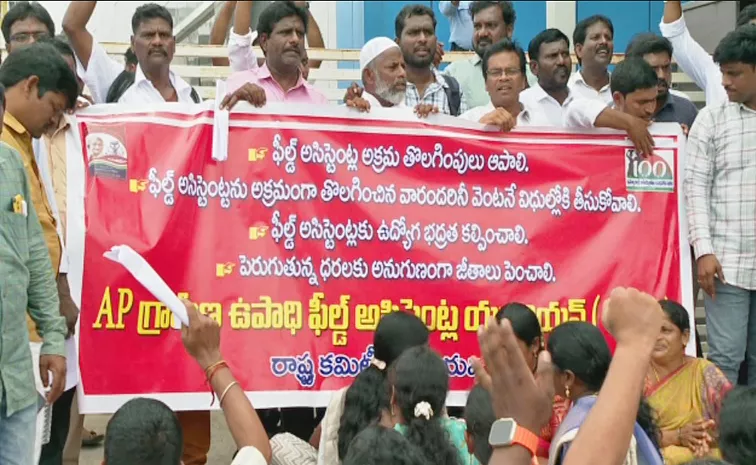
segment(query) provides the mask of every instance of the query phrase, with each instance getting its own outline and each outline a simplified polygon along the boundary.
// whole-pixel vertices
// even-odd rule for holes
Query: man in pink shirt
[[[222,108],[230,109],[240,100],[248,102],[258,107],[264,106],[267,101],[315,104],[327,104],[328,100],[323,93],[316,89],[305,80],[301,72],[302,57],[305,52],[305,37],[307,26],[307,12],[290,1],[276,1],[267,7],[260,17],[258,27],[259,43],[266,57],[265,63],[260,67],[232,74],[227,81],[227,94],[221,104]]]

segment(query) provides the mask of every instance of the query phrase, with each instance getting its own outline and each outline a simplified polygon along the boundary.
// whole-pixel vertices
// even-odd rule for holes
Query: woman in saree
[[[550,446],[549,465],[559,465],[563,463],[571,443],[594,405],[599,391],[607,375],[611,359],[611,354],[605,338],[599,329],[591,324],[580,322],[568,322],[557,327],[551,334],[548,341],[548,350],[551,355],[554,368],[554,381],[556,393],[570,400],[572,405],[553,438]],[[645,401],[628,399],[624,401],[641,402],[633,434],[624,465],[663,465],[663,461],[657,445],[659,433],[654,423],[651,409]]]
[[[653,352],[651,365],[646,380],[645,394],[656,415],[661,432],[661,447],[667,465],[684,465],[698,457],[721,458],[716,442],[720,409],[725,395],[732,389],[732,385],[718,368],[709,361],[686,356],[685,352],[690,336],[690,321],[688,313],[679,303],[663,299],[660,303],[666,316]]]
[[[541,326],[536,314],[525,305],[520,303],[509,303],[500,309],[496,316],[497,322],[506,319],[510,321],[519,346],[531,371],[535,374],[539,354],[543,349],[543,338]],[[569,407],[569,401],[563,397],[555,396],[552,416],[549,422],[540,432],[540,440],[537,455],[539,462],[547,464],[550,444],[554,434],[558,428]]]

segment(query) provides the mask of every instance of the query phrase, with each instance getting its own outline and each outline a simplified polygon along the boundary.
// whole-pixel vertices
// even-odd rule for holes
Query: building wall
[[[557,27],[571,37],[575,22],[595,14],[601,14],[610,18],[615,25],[615,50],[622,53],[633,35],[640,32],[659,32],[658,25],[663,15],[663,0],[631,1],[601,1],[580,0],[576,1],[513,1],[517,17],[514,38],[526,48],[531,38],[546,27]],[[339,2],[337,9],[337,21],[340,26],[346,25],[347,29],[341,29],[338,33],[337,44],[338,48],[360,48],[365,41],[377,36],[395,37],[394,24],[395,17],[405,5],[416,3],[427,5],[435,11],[438,23],[437,34],[448,50],[449,25],[448,21],[439,11],[439,1],[369,1]]]
[[[701,1],[690,1],[683,5],[686,23],[693,37],[700,43],[703,48],[712,53],[721,39],[736,26],[737,15],[739,11],[738,6],[738,2],[732,1],[721,1],[717,2]]]
[[[129,42],[131,34],[131,18],[136,8],[145,3],[156,3],[166,6],[174,16],[174,24],[178,24],[198,6],[205,2],[197,1],[156,1],[150,2],[134,1],[99,1],[89,25],[90,32],[101,42]],[[311,10],[321,29],[327,47],[334,47],[336,40],[336,1],[318,1],[311,3]],[[60,32],[63,17],[70,1],[39,1],[48,10]],[[213,22],[208,22],[199,28],[198,32],[183,42],[192,44],[207,43],[207,37]],[[253,24],[259,16],[259,12],[268,2],[253,2]],[[216,12],[223,2],[217,2]]]
[[[532,37],[546,27],[557,27],[571,37],[576,22],[594,14],[604,14],[613,21],[615,28],[615,52],[622,53],[633,35],[640,32],[659,32],[658,28],[663,12],[663,0],[631,1],[536,1],[513,1],[517,16],[515,37],[525,48]],[[364,1],[311,1],[311,10],[319,24],[328,48],[359,49],[367,39],[378,36],[394,37],[394,19],[403,6],[417,2],[368,0]],[[687,21],[693,36],[711,52],[723,35],[734,27],[739,1],[683,1]],[[114,1],[100,1],[90,24],[90,30],[98,40],[105,42],[128,42],[131,34],[130,19],[137,7],[147,2]],[[177,24],[203,2],[157,1],[170,9]],[[449,22],[439,11],[439,1],[418,1],[436,11],[438,23],[437,32],[439,38],[448,48]],[[58,28],[69,3],[65,1],[41,1],[51,14]],[[212,22],[208,22],[183,42],[192,44],[206,43]],[[259,16],[260,12],[270,1],[253,2],[253,24]],[[217,2],[216,10],[224,2]]]

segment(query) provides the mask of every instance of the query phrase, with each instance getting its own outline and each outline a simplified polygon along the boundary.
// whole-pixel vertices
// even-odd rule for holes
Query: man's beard
[[[393,87],[380,79],[377,79],[375,93],[376,96],[394,105],[398,105],[405,101],[406,91],[398,91],[393,89]]]
[[[657,89],[658,91],[657,98],[661,100],[662,99],[666,98],[670,93],[670,88],[671,86],[666,83],[666,81],[662,84],[657,84]]]
[[[430,67],[433,62],[435,55],[435,50],[433,53],[429,53],[427,57],[423,58],[419,58],[414,56],[405,56],[406,63],[414,68],[420,69],[423,68]]]
[[[483,57],[486,51],[492,44],[491,42],[485,41],[487,42],[476,44],[474,46],[474,51],[478,54],[480,58],[484,58]]]

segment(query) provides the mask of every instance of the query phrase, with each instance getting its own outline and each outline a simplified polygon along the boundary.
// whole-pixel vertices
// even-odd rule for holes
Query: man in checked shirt
[[[705,296],[709,357],[724,373],[732,383],[737,383],[739,367],[745,356],[748,367],[748,385],[756,385],[756,26],[745,26],[732,31],[720,43],[712,56],[722,71],[722,82],[729,101],[710,104],[700,112],[689,134],[684,189],[688,212],[689,236],[697,262],[697,277]]]

